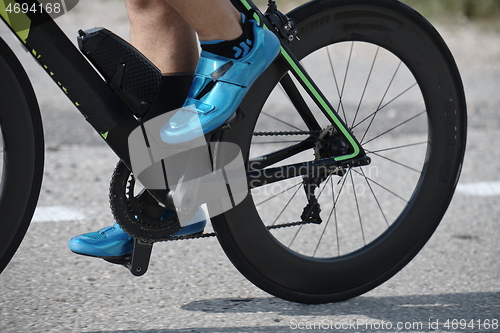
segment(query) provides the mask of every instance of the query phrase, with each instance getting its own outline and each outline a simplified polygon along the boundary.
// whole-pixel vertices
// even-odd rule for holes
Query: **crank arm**
[[[103,257],[104,260],[113,264],[118,264],[123,266],[129,270],[134,276],[142,276],[147,272],[152,251],[153,244],[141,242],[134,238],[134,243],[132,253],[128,255],[121,257]]]
[[[138,240],[134,239],[134,244],[130,262],[126,266],[134,276],[141,276],[145,274],[148,268],[151,254],[152,250],[153,244],[139,242]]]

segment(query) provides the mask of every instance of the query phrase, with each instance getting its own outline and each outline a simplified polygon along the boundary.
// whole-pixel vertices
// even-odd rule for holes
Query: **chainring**
[[[177,214],[173,213],[168,216],[164,216],[165,209],[145,190],[134,196],[135,179],[133,175],[123,162],[119,161],[115,169],[111,178],[109,200],[110,198],[110,208],[115,219],[124,231],[139,241],[145,243],[152,243],[171,240],[173,235],[181,229]]]

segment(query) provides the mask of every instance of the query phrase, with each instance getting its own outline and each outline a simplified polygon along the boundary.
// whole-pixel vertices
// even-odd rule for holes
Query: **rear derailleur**
[[[316,169],[313,173],[303,176],[303,183],[308,203],[304,209],[300,219],[305,223],[312,223],[321,224],[322,220],[320,215],[321,209],[320,205],[315,194],[315,190],[320,187],[320,185],[332,175],[336,175],[342,177],[345,173],[345,169],[342,167],[328,168],[324,168]],[[337,133],[336,129],[332,126],[329,126],[323,130],[317,138],[314,149],[315,160],[345,155],[348,150],[348,146],[344,141]]]

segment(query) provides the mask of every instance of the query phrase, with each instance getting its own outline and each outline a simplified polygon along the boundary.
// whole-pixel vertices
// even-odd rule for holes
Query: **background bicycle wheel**
[[[38,215],[38,221],[52,218],[54,222],[36,222],[32,224],[22,245],[10,264],[0,276],[0,332],[191,332],[290,332],[291,319],[302,323],[324,320],[345,323],[356,319],[380,322],[444,322],[448,319],[485,320],[498,315],[500,303],[499,228],[500,211],[496,181],[500,181],[499,155],[495,148],[500,144],[499,88],[500,84],[500,37],[496,34],[465,22],[455,26],[437,25],[457,60],[465,85],[470,115],[468,149],[459,189],[442,223],[421,253],[401,272],[385,284],[365,295],[343,303],[312,306],[295,304],[272,297],[250,284],[231,265],[214,239],[155,245],[150,270],[143,278],[134,278],[124,268],[108,264],[103,261],[73,255],[67,248],[67,240],[74,235],[109,225],[111,218],[107,202],[108,181],[116,160],[101,141],[54,85],[11,37],[8,42],[26,62],[30,76],[36,76],[35,88],[39,98],[47,136],[46,171],[39,208],[62,206],[68,209],[65,214]],[[96,2],[82,2],[71,12],[59,19],[68,35],[76,39],[77,29],[105,26],[125,37],[129,33],[122,1],[108,0]],[[0,26],[0,35],[5,36],[4,26]],[[370,331],[362,328],[356,331]]]

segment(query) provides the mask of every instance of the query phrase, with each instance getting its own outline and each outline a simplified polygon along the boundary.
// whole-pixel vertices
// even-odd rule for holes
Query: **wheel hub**
[[[324,129],[318,137],[318,139],[315,144],[315,158],[318,159],[332,157],[341,156],[347,154],[348,150],[348,146],[345,142],[342,137],[337,134],[337,130],[331,125]]]

